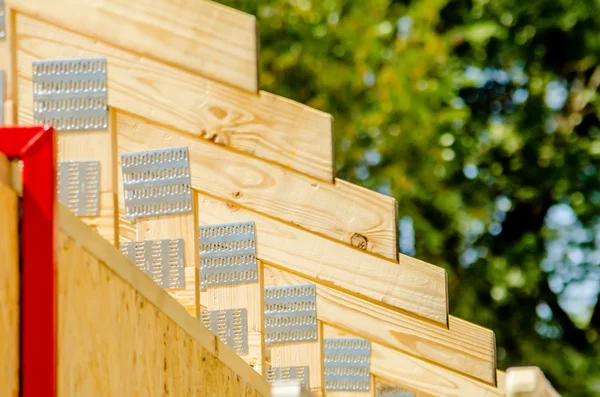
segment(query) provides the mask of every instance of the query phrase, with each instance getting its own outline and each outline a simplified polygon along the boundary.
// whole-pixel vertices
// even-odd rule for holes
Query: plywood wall
[[[7,179],[3,178],[9,174],[1,171],[8,169],[6,158],[0,154],[0,397],[17,397],[19,392],[19,261],[18,230],[18,196],[6,183]]]
[[[61,206],[60,215],[61,234],[59,240],[59,329],[58,333],[59,355],[59,397],[97,396],[209,396],[213,397],[238,396],[269,396],[269,388],[264,380],[188,313],[178,303],[101,238]]]

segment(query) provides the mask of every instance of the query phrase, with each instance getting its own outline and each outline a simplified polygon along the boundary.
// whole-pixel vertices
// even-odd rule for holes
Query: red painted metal
[[[5,154],[8,158],[22,160],[23,193],[22,202],[21,235],[21,388],[21,397],[56,397],[56,372],[57,304],[55,244],[56,228],[55,181],[56,177],[55,144],[55,134],[53,128],[49,126],[41,127],[10,127],[0,128],[0,152]]]

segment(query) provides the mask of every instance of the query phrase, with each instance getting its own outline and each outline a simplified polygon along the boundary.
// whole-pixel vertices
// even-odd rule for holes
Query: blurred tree
[[[446,268],[450,276],[451,313],[497,331],[499,368],[536,362],[565,396],[600,396],[600,215],[600,162],[600,2],[596,0],[419,0],[220,0],[225,4],[256,15],[260,22],[261,48],[261,88],[334,114],[338,176],[395,197],[399,201],[402,251]]]

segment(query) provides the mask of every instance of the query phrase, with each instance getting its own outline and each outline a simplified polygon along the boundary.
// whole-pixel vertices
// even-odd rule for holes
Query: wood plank
[[[499,392],[495,387],[443,368],[436,365],[372,342],[371,359],[371,373],[376,377],[393,384],[399,384],[411,390],[418,392],[419,396],[434,397],[504,397],[503,393]],[[354,335],[326,325],[324,326],[326,335],[334,335],[338,337],[349,337]]]
[[[227,149],[156,125],[129,114],[118,113],[117,120],[119,151],[141,151],[167,147],[187,146],[189,150],[192,185],[195,190],[207,192],[224,200],[240,205],[349,244],[358,235],[365,236],[369,243],[367,249],[397,261],[397,247],[395,243],[396,233],[395,199],[342,182],[333,185],[320,182],[306,176]]]
[[[506,397],[560,397],[559,393],[555,390],[538,367],[513,367],[507,369],[506,375]]]
[[[444,269],[430,265],[397,264],[321,237],[270,218],[199,193],[198,202],[199,224],[226,223],[253,220],[260,234],[257,253],[260,259],[268,265],[289,271],[313,282],[348,293],[387,307],[411,313],[433,321],[446,327],[448,319],[447,312],[446,274]]]
[[[320,321],[385,346],[422,358],[449,369],[466,374],[490,384],[495,384],[495,337],[493,332],[449,315],[449,329],[444,328],[389,309],[321,284],[317,284],[317,314]],[[309,281],[285,271],[268,266],[265,271],[265,280],[272,279],[284,284],[305,284]]]
[[[282,343],[274,343],[269,346],[270,352],[270,362],[271,366],[276,367],[304,366],[309,366],[309,387],[314,396],[319,396],[324,394],[323,346],[323,332],[320,320],[317,326],[317,340],[313,341]],[[290,282],[290,280],[283,277],[278,273],[273,271],[270,266],[264,266],[264,286],[287,286],[294,285],[313,284],[303,280],[300,282]]]
[[[82,57],[106,57],[108,62],[109,106],[119,108],[176,129],[291,168],[331,183],[334,177],[332,116],[298,103],[264,92],[255,95],[232,88],[150,59],[133,54],[103,43],[96,37],[89,38],[31,18],[18,13],[16,26],[19,50],[18,61],[19,76],[31,80],[31,61],[35,59],[54,59]],[[28,96],[23,111],[32,112],[31,90],[28,86],[23,93]]]
[[[51,21],[68,29],[127,50],[140,58],[154,59],[159,57],[180,68],[255,93],[258,89],[258,41],[257,22],[255,17],[210,1],[196,0],[138,0],[134,2],[123,0],[55,0],[51,2],[42,2],[35,0],[5,0],[8,6],[42,20]]]
[[[20,370],[19,359],[20,297],[19,287],[20,281],[19,258],[19,213],[18,196],[9,186],[10,179],[8,172],[0,172],[0,342],[0,397],[14,397],[19,395]],[[10,170],[8,160],[0,153],[0,170]]]
[[[187,313],[184,308],[108,243],[67,210],[64,206],[59,205],[59,218],[62,246],[59,251],[61,270],[59,274],[59,343],[61,355],[59,362],[60,396],[136,395],[161,396],[167,394],[173,395],[250,396],[270,396],[270,390],[266,381],[198,321]]]

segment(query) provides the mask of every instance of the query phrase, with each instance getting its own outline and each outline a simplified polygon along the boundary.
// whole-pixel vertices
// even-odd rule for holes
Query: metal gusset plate
[[[272,343],[317,340],[316,288],[314,284],[301,285],[274,287],[265,287],[264,295],[265,331],[265,343]]]
[[[199,230],[200,272],[200,286],[204,287],[223,284],[254,282],[258,280],[255,242],[255,226],[253,221],[236,223],[201,226]]]
[[[247,316],[247,310],[244,308],[237,309],[210,311],[201,311],[201,320],[204,325],[211,330],[214,334],[218,336],[221,341],[233,349],[238,355],[248,355]]]
[[[4,123],[4,110],[5,90],[5,74],[4,70],[0,70],[0,126],[5,124]],[[0,0],[1,3],[2,0]],[[0,23],[1,25],[1,20]]]
[[[35,124],[50,124],[58,131],[75,130],[99,130],[108,128],[107,79],[107,68],[106,59],[100,58],[92,59],[78,59],[37,61],[33,61],[34,116]]]
[[[292,367],[271,367],[267,369],[267,381],[270,383],[281,380],[299,380],[304,387],[309,388],[309,366],[294,366]]]
[[[2,40],[6,38],[6,34],[5,21],[7,17],[6,14],[4,0],[0,0],[0,40]]]
[[[58,176],[57,193],[59,202],[66,206],[73,213],[78,216],[99,216],[100,164],[98,161],[68,161],[58,163]]]
[[[131,219],[170,214],[179,214],[193,211],[188,147],[173,148],[123,154],[121,155],[126,216]]]
[[[171,240],[165,239],[163,240],[150,240],[138,242],[133,242],[121,243],[120,248],[121,252],[132,262],[163,288],[185,288],[184,249],[184,239],[179,239]]]
[[[324,341],[324,351],[325,357],[324,361],[325,371],[325,390],[367,391],[370,387],[370,364],[371,342],[367,340],[359,338],[326,338]]]
[[[378,392],[377,396],[380,397],[415,397],[415,393],[407,390],[400,387],[394,386],[385,386]]]

